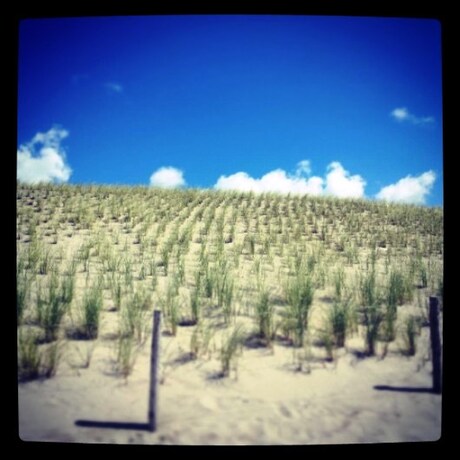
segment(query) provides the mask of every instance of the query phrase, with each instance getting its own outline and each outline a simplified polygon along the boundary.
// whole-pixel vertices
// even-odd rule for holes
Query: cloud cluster
[[[403,203],[424,204],[427,196],[430,192],[435,181],[436,177],[435,173],[430,170],[417,177],[408,176],[395,183],[382,188],[376,196],[377,199],[388,201]]]
[[[228,190],[260,192],[274,192],[282,194],[307,194],[315,196],[326,195],[344,198],[365,198],[366,181],[359,175],[352,175],[337,160],[328,165],[324,176],[311,176],[311,166],[309,160],[301,160],[293,172],[289,173],[282,169],[276,169],[265,174],[259,178],[250,176],[247,172],[239,172],[227,176],[221,175],[213,187],[219,190]],[[66,162],[66,154],[61,142],[69,135],[68,130],[55,126],[48,131],[37,133],[30,142],[20,145],[17,151],[17,178],[22,182],[34,184],[42,182],[67,182],[73,172]],[[383,187],[374,197],[379,200],[403,203],[424,204],[436,180],[436,173],[430,170],[416,177],[409,175],[392,184]],[[171,166],[165,166],[154,171],[150,178],[150,186],[170,189],[186,186],[183,171]]]
[[[338,162],[333,162],[328,165],[326,173],[324,177],[315,176],[309,177],[311,170],[309,160],[303,160],[297,166],[295,173],[290,175],[280,168],[266,174],[259,178],[255,178],[244,172],[240,172],[227,176],[221,176],[214,186],[215,189],[224,190],[263,192],[276,192],[284,194],[294,194],[325,195],[343,198],[365,198],[366,181],[359,175],[352,175]],[[424,204],[436,180],[436,174],[432,171],[428,171],[417,177],[408,176],[395,183],[383,187],[374,197],[379,200],[403,203]]]
[[[72,170],[66,162],[66,155],[61,143],[68,135],[68,131],[58,127],[54,127],[45,133],[37,133],[29,143],[20,145],[17,151],[17,178],[22,182],[34,184],[42,182],[66,182],[69,180]]]
[[[182,171],[176,168],[168,166],[170,167],[162,167],[157,170],[151,175],[150,180],[150,185],[155,187],[166,188],[176,188],[181,187],[186,185],[183,175]]]
[[[331,195],[341,197],[348,197],[359,198],[364,196],[364,189],[366,182],[358,175],[350,176],[349,172],[345,170],[339,162],[332,162],[328,167],[326,177],[324,178],[318,176],[308,177],[311,172],[310,164],[308,160],[302,160],[297,166],[295,173],[291,175],[281,169],[277,169],[266,174],[259,178],[253,178],[245,172],[240,172],[227,176],[221,176],[213,187],[220,190],[230,190],[264,192],[276,192],[284,194],[289,194]]]
[[[434,122],[434,118],[430,116],[431,117],[419,117],[409,112],[409,110],[405,107],[399,107],[401,108],[396,108],[389,114],[392,118],[399,122],[408,122],[415,125],[422,125],[429,124]]]
[[[289,176],[283,169],[277,169],[266,174],[259,179],[251,177],[245,172],[240,172],[227,176],[221,176],[213,187],[220,190],[254,191],[255,192],[276,192],[284,194],[290,193],[297,194],[308,194],[317,195],[322,193],[322,179],[317,177],[307,178],[296,176]]]

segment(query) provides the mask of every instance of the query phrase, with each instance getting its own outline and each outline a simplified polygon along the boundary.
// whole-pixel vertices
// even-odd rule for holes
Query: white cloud
[[[108,82],[104,85],[108,91],[114,93],[122,93],[124,88],[123,87],[122,85],[116,82]]]
[[[296,175],[296,176],[300,176],[303,174],[310,175],[311,173],[311,168],[310,161],[308,160],[302,160],[297,164]]]
[[[304,177],[303,174],[311,174],[310,161],[304,160],[298,164],[294,175],[290,175],[281,169],[277,169],[266,174],[259,178],[254,178],[250,176],[245,172],[240,172],[227,176],[221,176],[213,188],[224,190],[252,191],[257,192],[277,192],[283,194],[302,194],[319,195],[328,194],[343,197],[362,197],[364,194],[365,181],[359,176],[349,176],[349,173],[337,162],[331,163],[328,167],[329,172],[325,179],[317,176],[308,177]]]
[[[434,122],[434,118],[430,116],[431,117],[420,117],[416,116],[409,112],[409,110],[405,107],[401,107],[393,110],[390,114],[396,121],[401,122],[409,122],[415,125],[422,125],[432,123]]]
[[[67,182],[72,172],[71,168],[66,163],[66,157],[64,149],[61,145],[61,141],[68,136],[68,131],[58,127],[54,127],[45,133],[37,133],[29,143],[20,145],[17,151],[17,178],[23,182],[35,184],[41,182]]]
[[[318,177],[306,178],[295,176],[289,176],[283,169],[277,169],[264,175],[259,179],[253,178],[243,171],[229,176],[221,176],[218,180],[214,187],[221,190],[232,190],[262,192],[276,192],[284,194],[292,193],[295,194],[307,194],[317,195],[322,193],[322,189],[323,179]]]
[[[399,121],[401,121],[405,120],[409,118],[409,113],[407,109],[408,108],[403,107],[401,108],[397,108],[392,111],[391,114],[392,117]]]
[[[258,180],[251,177],[245,172],[240,172],[227,176],[220,176],[214,188],[222,190],[235,190],[248,192],[251,191],[256,191],[258,187]]]
[[[161,167],[151,175],[150,180],[150,185],[155,187],[166,188],[175,188],[184,186],[186,183],[183,176],[183,172],[177,168],[171,167]]]
[[[326,184],[325,193],[331,195],[343,198],[349,197],[350,198],[360,198],[364,196],[364,189],[366,185],[365,181],[361,176],[357,175],[350,176],[349,172],[345,170],[339,162],[331,162],[327,168],[329,172],[326,176]]]
[[[309,170],[309,165],[307,161],[299,163],[295,175],[291,176],[281,169],[276,169],[264,175],[259,179],[255,179],[244,172],[240,172],[226,176],[221,176],[213,187],[220,190],[237,190],[245,192],[276,192],[284,194],[290,193],[297,194],[304,194],[319,195],[322,193],[323,181],[320,177],[314,177],[306,178],[301,176],[304,171]]]
[[[435,181],[436,177],[435,173],[430,170],[417,177],[408,176],[400,180],[396,183],[383,187],[376,196],[377,199],[394,202],[416,204],[424,204],[426,196],[430,193],[432,187]]]

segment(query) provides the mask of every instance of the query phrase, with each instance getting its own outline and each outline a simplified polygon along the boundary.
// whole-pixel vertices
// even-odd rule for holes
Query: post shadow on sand
[[[97,428],[114,429],[129,430],[133,430],[152,431],[149,423],[124,422],[118,421],[105,421],[83,420],[75,420],[75,425],[80,427]]]
[[[149,431],[152,432],[156,431],[156,415],[157,385],[158,350],[159,332],[161,313],[159,310],[154,310],[153,315],[152,342],[151,345],[151,362],[150,369],[151,373],[150,378],[149,403],[148,408],[148,422],[142,423],[131,422],[113,421],[78,420],[75,421],[75,425],[80,427],[112,429]]]
[[[431,387],[404,387],[384,385],[375,385],[373,388],[378,391],[390,391],[394,392],[417,393],[426,393],[441,394],[437,391],[436,391]]]
[[[435,296],[429,296],[429,319],[430,331],[431,353],[433,370],[432,371],[432,386],[428,388],[420,387],[403,387],[383,385],[377,385],[373,388],[379,391],[390,391],[412,393],[423,393],[442,394],[442,352],[439,327],[439,299]]]

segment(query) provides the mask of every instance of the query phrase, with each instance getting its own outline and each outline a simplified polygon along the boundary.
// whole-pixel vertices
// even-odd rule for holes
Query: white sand
[[[168,444],[303,444],[420,441],[437,440],[441,433],[441,396],[427,392],[379,391],[373,387],[379,385],[426,388],[431,386],[431,363],[422,361],[427,354],[428,330],[424,329],[419,341],[419,353],[411,359],[390,351],[384,360],[377,358],[359,359],[343,349],[334,364],[319,361],[311,363],[311,372],[295,372],[292,348],[275,345],[273,353],[265,349],[245,349],[238,363],[238,372],[227,379],[214,378],[220,366],[216,352],[211,358],[185,362],[178,359],[186,352],[192,328],[180,328],[178,338],[161,337],[161,361],[158,409],[158,428],[156,432],[81,427],[74,424],[78,419],[146,423],[149,382],[149,342],[138,357],[134,371],[127,381],[110,374],[113,341],[99,339],[89,369],[74,369],[63,362],[55,378],[41,382],[31,382],[19,386],[19,430],[21,439],[37,441]],[[73,342],[82,349],[90,345],[86,342]],[[79,356],[74,354],[68,361],[78,362]]]

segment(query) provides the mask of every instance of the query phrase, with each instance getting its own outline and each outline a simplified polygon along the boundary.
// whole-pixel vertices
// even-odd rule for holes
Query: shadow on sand
[[[409,393],[435,393],[431,387],[401,387],[395,386],[381,385],[377,385],[373,387],[375,390],[382,391],[402,392]]]
[[[75,425],[80,427],[99,428],[111,429],[134,430],[151,431],[149,423],[122,422],[118,421],[104,421],[82,420],[75,421]]]

